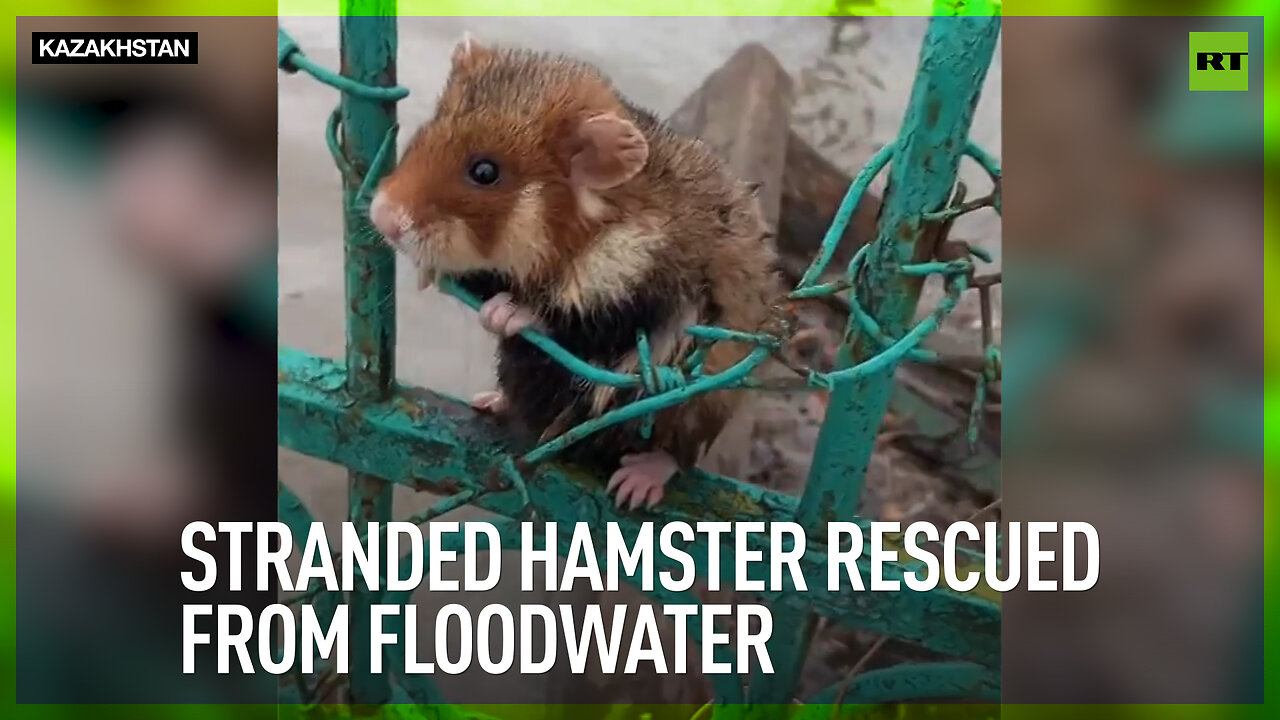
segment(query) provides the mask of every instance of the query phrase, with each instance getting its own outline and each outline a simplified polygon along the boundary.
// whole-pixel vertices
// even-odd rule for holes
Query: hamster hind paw
[[[508,408],[508,404],[506,396],[500,391],[484,391],[473,396],[470,403],[473,408],[479,411],[497,415],[505,413]]]
[[[676,474],[679,468],[672,455],[662,451],[626,455],[621,458],[621,467],[612,475],[607,488],[609,492],[616,492],[616,506],[621,507],[624,503],[628,503],[628,509],[634,510],[642,504],[649,508],[654,507],[663,497],[665,484]]]

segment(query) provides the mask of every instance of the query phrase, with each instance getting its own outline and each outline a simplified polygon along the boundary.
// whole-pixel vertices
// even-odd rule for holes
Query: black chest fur
[[[598,308],[589,314],[559,308],[542,312],[547,334],[571,354],[599,368],[612,368],[636,348],[638,331],[643,330],[651,336],[692,300],[688,290],[654,276],[641,283],[625,304]],[[590,398],[595,384],[574,374],[524,338],[517,336],[501,340],[496,357],[499,386],[507,397],[512,417],[535,439],[555,423],[557,434],[589,419]],[[640,436],[638,421],[609,427],[567,448],[558,458],[608,473],[615,469],[621,455],[650,449],[649,443]],[[457,278],[458,283],[485,300],[502,291],[511,292],[516,301],[546,307],[536,296],[539,290],[514,287],[502,276],[491,273],[476,273]],[[640,390],[618,390],[611,408],[638,398]]]

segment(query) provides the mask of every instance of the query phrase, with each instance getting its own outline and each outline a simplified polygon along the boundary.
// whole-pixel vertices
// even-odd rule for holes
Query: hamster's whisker
[[[356,230],[352,238],[357,242],[364,243],[371,241],[375,241],[390,246],[390,244],[380,232],[374,227],[370,225]]]

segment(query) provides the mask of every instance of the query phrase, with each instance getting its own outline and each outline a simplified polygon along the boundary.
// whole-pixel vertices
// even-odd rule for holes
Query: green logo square
[[[1247,32],[1191,32],[1189,45],[1190,91],[1248,91],[1248,55],[1249,45]]]

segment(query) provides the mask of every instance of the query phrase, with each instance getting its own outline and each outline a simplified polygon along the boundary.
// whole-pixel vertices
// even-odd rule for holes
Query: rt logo
[[[1190,32],[1190,91],[1248,91],[1248,32]]]

